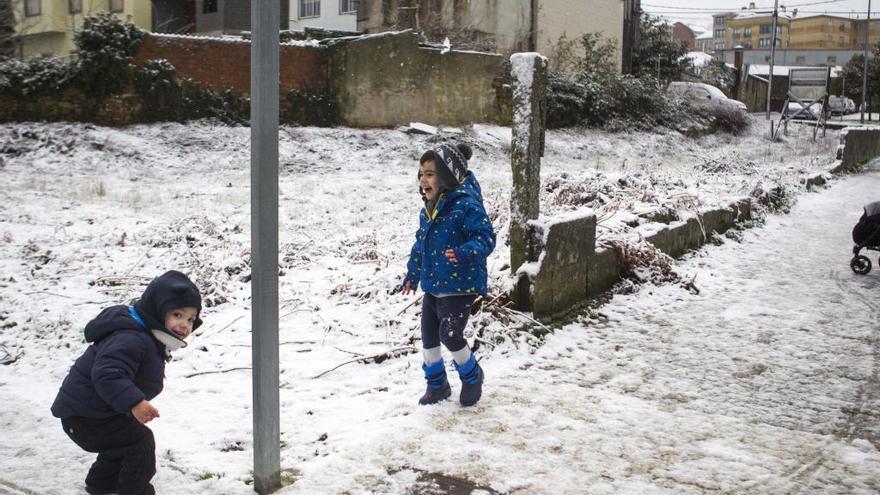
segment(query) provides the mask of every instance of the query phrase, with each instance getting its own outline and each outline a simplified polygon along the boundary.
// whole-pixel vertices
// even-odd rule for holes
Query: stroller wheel
[[[863,255],[859,255],[854,257],[851,261],[850,265],[852,270],[857,274],[863,275],[869,273],[871,269],[871,262],[869,258]]]

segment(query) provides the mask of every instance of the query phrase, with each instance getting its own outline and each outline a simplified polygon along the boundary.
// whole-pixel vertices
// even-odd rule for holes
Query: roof
[[[732,20],[738,20],[760,18],[766,17],[768,18],[773,17],[771,13],[767,11],[754,11],[748,10],[737,14]],[[780,19],[791,20],[793,16],[788,12],[779,12],[778,16]]]
[[[704,52],[700,51],[693,51],[688,53],[683,57],[690,60],[692,64],[696,67],[702,67],[710,63],[714,58],[710,55]]]
[[[788,76],[791,69],[812,69],[821,68],[821,66],[796,66],[774,65],[773,70],[773,76]],[[755,76],[766,77],[769,73],[769,64],[752,64],[748,66],[748,76]],[[842,66],[832,66],[831,75],[833,77],[837,77],[842,70]]]

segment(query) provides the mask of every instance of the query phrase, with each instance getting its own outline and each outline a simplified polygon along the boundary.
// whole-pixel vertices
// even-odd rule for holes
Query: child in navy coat
[[[451,393],[441,352],[441,342],[449,350],[461,381],[460,404],[470,406],[480,400],[484,376],[463,335],[473,302],[478,295],[487,295],[487,274],[486,259],[495,247],[495,234],[484,207],[480,186],[475,176],[466,166],[472,152],[468,145],[460,144],[456,146],[442,145],[423,154],[420,160],[419,183],[424,205],[420,212],[420,225],[412,248],[402,289],[403,294],[413,293],[420,283],[424,293],[422,306],[421,327],[424,362],[422,366],[428,386],[419,403],[423,405],[436,403],[449,397]]]
[[[53,416],[60,418],[64,431],[80,448],[98,455],[86,478],[86,491],[90,494],[151,495],[155,493],[150,481],[156,471],[154,438],[151,430],[144,425],[159,416],[159,411],[149,403],[163,388],[165,363],[170,357],[170,352],[186,345],[184,341],[200,325],[201,297],[197,287],[181,272],[169,271],[152,281],[134,306],[116,305],[107,308],[85,326],[85,338],[90,345],[74,364],[62,384],[51,409]]]

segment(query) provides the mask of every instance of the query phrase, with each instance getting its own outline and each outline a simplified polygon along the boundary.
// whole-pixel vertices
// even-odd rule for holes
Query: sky
[[[704,0],[700,2],[695,2],[691,0],[643,0],[641,4],[643,10],[654,15],[662,15],[674,21],[678,21],[710,28],[712,20],[711,14],[726,11],[736,11],[749,4],[750,0]],[[826,13],[837,15],[855,15],[864,16],[868,9],[868,0],[795,0],[789,1],[779,0],[779,5],[785,5],[788,11],[797,8],[799,13],[811,15]],[[774,0],[755,0],[756,9],[773,10]],[[873,1],[871,8],[873,17],[880,17],[880,1]]]

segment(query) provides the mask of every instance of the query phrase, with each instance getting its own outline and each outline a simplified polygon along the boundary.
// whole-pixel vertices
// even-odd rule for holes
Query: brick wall
[[[695,51],[695,36],[693,31],[687,26],[677,21],[673,26],[673,38],[677,45],[685,45],[688,51]]]
[[[178,77],[192,79],[205,88],[217,91],[229,89],[239,93],[250,94],[250,42],[217,38],[206,38],[147,34],[135,59],[135,64],[140,65],[151,59],[166,59],[176,68]],[[280,79],[282,92],[292,89],[324,90],[327,86],[328,76],[326,53],[323,48],[288,45],[282,45],[280,52]]]

